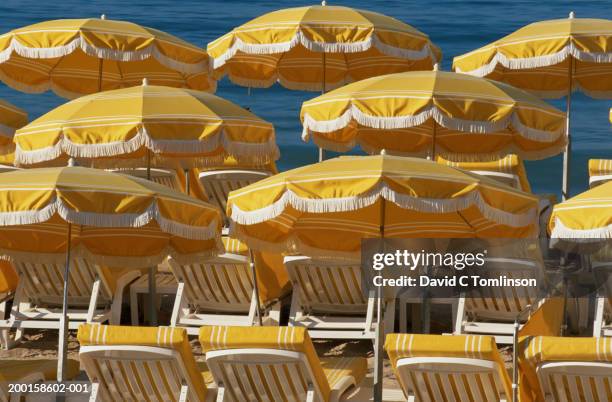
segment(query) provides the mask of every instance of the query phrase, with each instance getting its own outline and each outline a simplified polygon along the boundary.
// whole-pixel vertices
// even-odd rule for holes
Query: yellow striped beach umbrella
[[[529,93],[500,82],[449,72],[435,71],[417,71],[380,76],[350,84],[303,103],[301,114],[304,129],[302,137],[307,142],[310,138],[319,147],[335,151],[347,151],[357,145],[369,153],[379,153],[382,148],[393,154],[435,158],[439,156],[457,161],[498,159],[510,154],[517,154],[525,159],[540,159],[558,154],[566,147],[565,114]]]
[[[7,168],[7,166],[12,166],[14,161],[14,155],[15,145],[13,142],[13,138],[15,131],[28,123],[28,117],[27,112],[5,101],[0,100],[0,171]]]
[[[79,167],[64,167],[13,171],[0,175],[0,252],[16,260],[35,262],[45,261],[66,262],[63,285],[66,289],[71,256],[78,255],[100,265],[140,268],[160,263],[169,255],[184,263],[193,263],[207,256],[215,255],[223,250],[220,238],[222,220],[218,208],[150,181],[104,171]],[[65,290],[62,319],[60,323],[60,345],[58,379],[62,381],[62,369],[66,355],[65,336],[68,327]]]
[[[216,85],[209,75],[209,60],[205,51],[168,33],[124,21],[108,20],[103,16],[99,19],[67,19],[47,21],[16,29],[0,36],[0,80],[20,91],[38,93],[51,89],[58,95],[70,98],[101,91],[137,85],[146,77],[155,85],[183,87],[214,92]]]
[[[559,204],[555,205],[550,219],[549,228],[552,238],[562,239],[579,242],[595,242],[612,238],[612,182],[607,182],[584,192],[565,201]]]
[[[88,95],[71,101],[47,113],[16,132],[14,139],[16,146],[15,161],[17,165],[65,165],[69,157],[100,167],[152,166],[178,168],[201,167],[219,164],[229,157],[244,163],[262,164],[272,162],[277,159],[279,154],[273,125],[259,118],[250,112],[225,99],[204,92],[178,88],[148,85],[144,83],[138,86]]]
[[[502,81],[547,98],[567,97],[567,131],[569,140],[570,124],[571,95],[572,91],[580,91],[594,98],[610,98],[612,92],[612,20],[600,19],[574,18],[574,13],[570,13],[569,18],[543,21],[530,24],[492,43],[453,59],[453,67],[455,71]],[[569,195],[569,172],[571,144],[568,140],[567,150],[564,156],[564,171],[562,192],[565,200]]]
[[[277,81],[286,88],[298,90],[321,91],[377,75],[410,70],[430,69],[441,57],[441,52],[429,39],[427,35],[396,19],[369,11],[337,6],[326,6],[324,1],[321,6],[313,6],[283,9],[260,16],[208,44],[207,50],[212,60],[215,71],[218,76],[228,75],[229,79],[236,84],[249,87],[269,87]]]
[[[227,214],[231,220],[231,233],[252,248],[310,255],[331,256],[359,259],[362,239],[369,238],[529,237],[538,233],[538,200],[535,196],[515,190],[496,181],[427,160],[383,155],[378,156],[356,157],[341,157],[281,173],[230,193],[228,199]],[[382,302],[377,303],[377,330],[375,346],[375,399],[380,400],[382,379]]]

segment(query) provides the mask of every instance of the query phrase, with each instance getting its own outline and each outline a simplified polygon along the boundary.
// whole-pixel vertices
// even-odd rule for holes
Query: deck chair
[[[57,361],[52,359],[36,359],[24,360],[0,359],[0,401],[5,402],[21,401],[25,394],[23,393],[9,393],[9,383],[30,384],[47,381],[55,381],[57,377],[56,373],[57,365]],[[66,380],[72,380],[79,374],[79,362],[68,358],[65,370]]]
[[[7,307],[8,303],[13,297],[17,287],[18,279],[17,274],[10,262],[4,260],[0,260],[0,320],[5,320],[7,317]],[[0,348],[8,348],[10,341],[8,329],[0,329]]]
[[[241,255],[228,253],[218,256],[209,258],[193,264],[180,264],[170,257],[169,261],[171,270],[178,284],[177,292],[170,325],[186,327],[189,334],[197,336],[199,327],[205,325],[214,325],[222,322],[227,325],[250,326],[256,322],[257,299],[253,284],[252,271],[248,257]],[[280,318],[280,302],[276,301],[264,306],[262,314],[278,325]]]
[[[522,345],[519,355],[519,364],[527,383],[536,395],[540,395],[540,399],[548,402],[585,401],[609,401],[612,394],[612,338],[535,337],[526,340]]]
[[[457,336],[402,334],[390,334],[386,336],[385,349],[389,356],[394,373],[408,401],[419,402],[459,401],[486,402],[511,401],[511,380],[496,346],[494,338],[489,336]]]
[[[612,337],[612,263],[608,262],[597,262],[593,261],[592,264],[594,275],[602,279],[602,285],[596,297],[595,314],[593,326],[593,336],[598,337],[603,336]]]
[[[462,294],[458,301],[456,319],[454,325],[454,334],[485,334],[494,336],[497,342],[503,344],[511,344],[515,318],[529,305],[536,308],[539,302],[538,297],[538,289],[529,287],[489,287],[471,290],[466,294]],[[485,265],[487,274],[491,279],[502,275],[513,279],[525,279],[538,278],[538,265],[534,260],[505,258],[488,258]],[[528,317],[524,317],[523,324]]]
[[[111,269],[105,269],[78,258],[71,261],[68,291],[68,304],[69,329],[77,329],[82,322],[103,322],[120,323],[123,289],[141,274],[137,270],[121,270],[119,276]],[[16,328],[15,341],[19,341],[25,328],[54,329],[59,328],[59,320],[62,314],[63,286],[64,264],[29,263],[19,262],[15,264],[20,279],[15,294],[9,318],[1,323],[0,327]],[[113,281],[114,291],[110,282]]]
[[[156,183],[164,185],[174,190],[181,192],[182,188],[175,171],[168,169],[150,168],[150,180]],[[128,175],[145,179],[147,178],[147,168],[136,168],[134,169],[125,169],[113,170],[114,172]]]
[[[592,188],[611,180],[612,180],[612,160],[608,159],[590,159],[588,162],[589,180],[589,184],[590,188]]]
[[[204,380],[205,376],[194,359],[186,331],[182,328],[160,327],[135,327],[92,324],[84,324],[79,327],[77,337],[80,344],[79,357],[82,366],[92,384],[92,395],[89,401],[100,401],[111,402],[123,400],[146,400],[151,402],[184,401],[197,401],[202,402],[214,399],[214,392],[209,392]]]
[[[367,371],[367,360],[363,357],[350,358],[346,357],[319,358],[305,328],[295,327],[236,327],[215,326],[200,328],[199,338],[208,366],[218,390],[217,401],[234,402],[266,401],[279,402],[317,401],[321,402],[336,401],[352,388],[359,387]]]
[[[199,176],[200,181],[208,198],[210,203],[218,207],[222,212],[227,227],[228,217],[225,215],[228,195],[231,191],[241,188],[268,177],[272,175],[271,172],[263,170],[231,169],[225,169],[223,170],[216,170],[202,171]]]
[[[373,289],[366,298],[361,285],[361,267],[359,261],[349,262],[343,260],[323,259],[315,259],[303,256],[291,256],[284,259],[285,266],[293,287],[293,293],[289,321],[289,326],[299,326],[308,328],[311,338],[360,339],[374,339],[376,323],[374,317],[376,304],[376,297]],[[390,302],[385,304],[385,328],[393,328],[393,324],[395,303]]]

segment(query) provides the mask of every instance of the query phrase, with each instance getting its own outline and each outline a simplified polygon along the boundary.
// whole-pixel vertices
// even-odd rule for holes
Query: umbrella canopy
[[[574,18],[573,12],[569,18],[543,21],[530,24],[492,43],[463,55],[454,58],[453,67],[456,71],[503,81],[515,86],[534,92],[546,98],[563,97],[570,91],[581,91],[592,97],[609,98],[612,92],[612,20],[600,19]]]
[[[0,100],[0,155],[4,155],[12,153],[14,151],[13,136],[15,131],[28,123],[28,113],[6,101]]]
[[[48,21],[16,29],[0,36],[0,80],[20,91],[38,93],[51,89],[60,96],[71,98],[100,91],[137,85],[146,77],[154,84],[214,91],[217,84],[209,76],[208,56],[204,50],[167,33],[125,21],[106,20],[103,15],[101,19],[68,19]]]
[[[80,255],[95,263],[112,266],[147,267],[162,262],[169,254],[180,261],[196,261],[205,256],[216,255],[222,248],[220,239],[221,223],[220,211],[208,204],[150,181],[100,170],[78,167],[31,169],[4,173],[0,177],[0,252],[19,260],[25,260],[63,262],[68,245],[68,233],[71,232],[71,247],[73,255]]]
[[[370,153],[379,153],[382,148],[393,154],[419,156],[431,156],[436,155],[455,160],[495,160],[514,153],[525,159],[539,159],[558,154],[564,150],[566,144],[565,127],[565,114],[529,93],[500,82],[450,72],[434,71],[417,71],[375,77],[348,85],[303,103],[301,114],[304,129],[302,137],[307,142],[310,138],[320,147],[335,151],[348,151],[357,144]]]
[[[263,164],[272,162],[278,158],[279,154],[273,125],[231,102],[208,93],[185,89],[145,84],[139,86],[93,94],[73,100],[49,112],[16,132],[14,140],[16,144],[16,165],[66,165],[66,161],[70,156],[101,167],[152,166],[177,168],[200,167],[221,164],[225,158],[231,157],[244,163]]]
[[[396,19],[373,12],[345,7],[324,5],[284,9],[265,14],[252,20],[210,43],[206,49],[213,60],[213,66],[218,76],[227,74],[233,83],[250,87],[269,87],[277,81],[286,88],[298,90],[323,91],[351,82],[378,75],[410,70],[430,69],[441,57],[441,52],[429,39],[427,35]]]
[[[606,240],[612,238],[612,182],[607,182],[584,192],[565,201],[559,204],[555,205],[549,223],[549,228],[552,238],[581,241],[585,242]]]
[[[309,255],[328,255],[351,258],[359,257],[362,238],[381,238],[381,225],[386,237],[412,238],[417,237],[524,237],[537,232],[538,198],[486,178],[427,160],[384,155],[365,157],[341,157],[281,173],[230,193],[227,206],[232,223],[231,232],[250,247],[274,251],[297,252]],[[381,208],[384,208],[384,221],[381,222]]]

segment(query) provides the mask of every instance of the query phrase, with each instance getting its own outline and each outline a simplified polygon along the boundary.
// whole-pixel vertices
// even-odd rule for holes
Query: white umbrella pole
[[[249,263],[253,279],[254,293],[255,293],[257,314],[259,326],[263,326],[259,294],[256,271],[255,262],[253,251],[249,248],[249,259],[250,259]]]
[[[376,313],[377,324],[375,331],[374,354],[375,354],[374,371],[374,394],[373,392],[374,401],[382,401],[383,387],[383,349],[384,339],[383,339],[385,330],[384,325],[383,311],[382,288],[378,286],[377,290]],[[386,202],[384,198],[381,198],[380,226],[379,226],[381,241],[384,247],[385,206]]]
[[[571,137],[570,133],[571,119],[571,95],[572,91],[573,59],[570,55],[569,61],[568,76],[568,90],[566,98],[566,122],[567,144],[566,149],[563,155],[563,171],[562,194],[562,200],[564,201],[570,197],[570,179],[569,179],[571,164]]]
[[[322,95],[325,94],[326,90],[325,88],[326,84],[326,56],[325,52],[322,52]],[[319,148],[319,162],[323,161],[325,157],[324,149],[320,147]]]
[[[149,326],[157,326],[156,292],[156,286],[155,277],[157,266],[150,266],[148,272],[148,280],[149,302]],[[151,151],[147,149],[147,168],[146,172],[147,176],[147,180],[151,180]]]
[[[71,255],[71,234],[72,228],[71,223],[68,223],[67,245],[64,275],[63,302],[62,300],[62,315],[59,322],[58,349],[58,356],[57,379],[58,382],[62,382],[65,378],[64,373],[64,367],[66,366],[67,352],[67,335],[69,326],[68,311],[67,313],[68,297],[69,275]]]

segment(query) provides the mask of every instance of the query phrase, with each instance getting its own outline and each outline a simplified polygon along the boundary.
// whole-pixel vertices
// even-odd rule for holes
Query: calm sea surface
[[[367,9],[395,17],[428,34],[444,53],[443,68],[450,69],[452,58],[497,39],[529,23],[544,19],[565,18],[570,11],[575,11],[577,17],[612,18],[609,1],[447,1],[398,1],[386,0],[352,1],[330,0],[328,4],[343,5]],[[233,28],[261,14],[281,8],[316,4],[302,1],[150,1],[146,2],[57,0],[27,1],[2,0],[0,4],[0,32],[5,32],[18,27],[50,19],[98,17],[105,13],[109,19],[122,19],[163,30],[202,46]],[[252,91],[250,98],[245,88],[235,86],[225,79],[220,83],[217,94],[244,106],[250,106],[256,114],[274,123],[282,155],[278,168],[283,170],[316,161],[316,148],[311,144],[303,144],[300,138],[301,128],[298,116],[301,103],[318,94],[285,90],[280,86]],[[573,131],[574,145],[572,176],[572,190],[574,194],[584,190],[587,185],[587,159],[595,157],[612,159],[612,131],[608,116],[612,101],[593,100],[577,93],[573,101]],[[27,110],[31,120],[66,101],[50,93],[30,95],[17,92],[0,83],[0,97]],[[558,192],[561,180],[561,157],[528,163],[529,178],[536,192]],[[552,102],[558,107],[564,108],[564,100]]]

